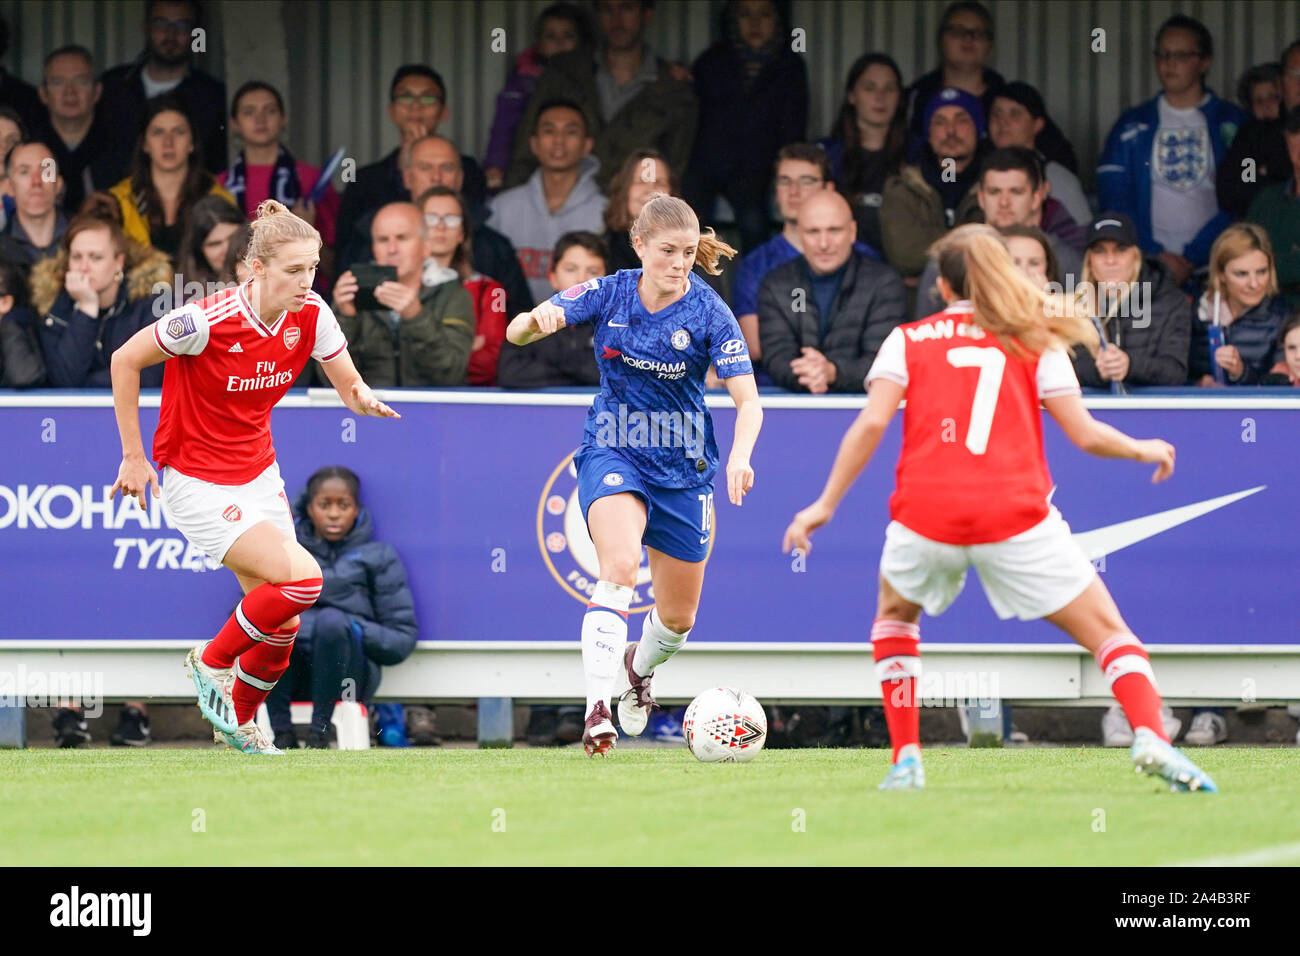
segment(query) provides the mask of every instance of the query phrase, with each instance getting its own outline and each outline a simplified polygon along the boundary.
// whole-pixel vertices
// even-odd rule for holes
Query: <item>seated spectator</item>
[[[917,165],[904,165],[899,172],[887,179],[882,195],[881,222],[886,260],[905,278],[917,277],[925,266],[930,246],[953,226],[963,221],[976,202],[975,192],[984,153],[985,120],[979,101],[965,90],[949,87],[932,96],[923,118],[929,137]]]
[[[1195,268],[1205,265],[1214,239],[1231,220],[1218,206],[1214,175],[1235,135],[1248,118],[1236,105],[1220,98],[1205,87],[1204,78],[1211,65],[1212,38],[1201,22],[1180,14],[1166,19],[1156,35],[1155,60],[1162,91],[1148,102],[1124,111],[1109,133],[1096,173],[1100,208],[1126,214],[1136,226],[1142,254],[1159,258],[1179,286],[1185,284]]]
[[[345,269],[359,258],[343,258],[344,246],[359,237],[358,250],[368,247],[369,227],[357,225],[388,203],[410,201],[434,183],[413,188],[406,180],[404,169],[409,160],[409,149],[418,141],[435,135],[438,128],[450,115],[446,83],[438,72],[422,64],[405,64],[396,70],[391,82],[387,115],[400,134],[400,145],[383,158],[357,170],[355,181],[344,191],[338,212],[336,234],[339,249],[338,268]],[[476,214],[486,199],[486,186],[482,171],[473,157],[457,154],[456,167],[460,183],[443,182],[463,195]]]
[[[114,221],[81,214],[68,225],[58,256],[42,261],[33,269],[30,282],[33,310],[41,317],[40,336],[51,387],[111,388],[110,360],[112,353],[136,332],[156,321],[154,284],[170,285],[173,276],[169,259],[156,249],[130,243]],[[149,388],[161,386],[164,367],[160,364],[141,371],[141,386]]]
[[[29,141],[19,143],[10,150],[4,167],[14,199],[14,210],[0,233],[0,257],[30,267],[38,262],[55,256],[69,223],[56,202],[64,183],[55,166],[55,175],[52,180],[46,176],[47,163],[53,163],[53,155],[48,146],[40,142]]]
[[[1300,105],[1300,39],[1296,39],[1283,50],[1279,60],[1281,66],[1279,115],[1273,119],[1252,119],[1238,132],[1217,172],[1217,197],[1222,208],[1235,218],[1245,217],[1254,199],[1268,185],[1285,182],[1292,174],[1292,166],[1285,143],[1283,127],[1286,114]],[[1246,176],[1248,167],[1252,175]]]
[[[17,262],[0,259],[0,386],[7,388],[25,388],[43,385],[47,376],[38,336],[36,316],[27,305],[27,271]]]
[[[14,110],[21,119],[22,126],[29,130],[36,128],[46,119],[47,114],[35,88],[0,66],[0,103]],[[8,18],[0,14],[0,59],[8,52],[11,34]]]
[[[1036,227],[1016,223],[999,229],[1000,233],[1005,237],[1008,250],[1014,264],[1041,287],[1048,291],[1061,286],[1063,282],[1062,272],[1049,237]]]
[[[940,19],[935,38],[941,66],[917,79],[907,91],[910,116],[906,159],[911,163],[920,162],[929,136],[930,103],[941,91],[952,88],[962,90],[979,104],[981,117],[988,117],[993,95],[1005,82],[1002,76],[987,66],[993,49],[994,26],[991,14],[982,3],[962,1],[949,4]]]
[[[192,123],[194,141],[203,145],[196,155],[196,165],[214,175],[227,167],[226,110],[225,84],[192,64],[193,30],[202,26],[202,12],[196,0],[150,0],[144,6],[145,50],[135,61],[108,69],[100,78],[102,92],[96,105],[97,117],[105,136],[95,147],[107,157],[107,182],[115,182],[133,173],[137,131],[151,118],[148,101],[168,93]]]
[[[253,276],[245,262],[248,247],[252,237],[252,231],[250,223],[244,222],[237,228],[228,241],[222,274],[228,276],[233,276],[233,280],[238,284],[243,284]]]
[[[1143,257],[1135,225],[1124,214],[1106,212],[1091,224],[1082,270],[1082,282],[1076,287],[1076,306],[1095,320],[1103,333],[1103,345],[1096,357],[1079,345],[1071,358],[1082,386],[1105,387],[1116,382],[1132,385],[1182,385],[1186,382],[1190,329],[1187,319],[1188,301],[1161,260]]]
[[[807,198],[800,207],[798,224],[803,255],[769,272],[759,288],[758,319],[764,366],[775,383],[789,390],[820,394],[829,391],[863,393],[865,376],[887,334],[905,319],[904,287],[895,270],[853,251],[856,228],[848,202],[834,190],[822,190]]]
[[[534,44],[517,55],[505,85],[497,97],[494,117],[484,158],[486,187],[491,193],[500,190],[504,182],[505,171],[509,164],[519,122],[535,89],[539,78],[552,57],[582,47],[590,48],[592,41],[590,24],[585,11],[575,3],[559,2],[545,7],[535,21]]]
[[[373,222],[373,253],[376,264],[396,267],[396,280],[383,282],[371,290],[379,308],[358,309],[356,302],[360,286],[352,270],[344,272],[334,286],[333,307],[348,343],[349,351],[361,376],[374,387],[419,387],[464,385],[474,337],[473,307],[468,293],[453,274],[439,274],[436,286],[423,283],[425,261],[429,255],[429,232],[420,209],[412,203],[392,203],[380,209]]]
[[[4,165],[11,149],[25,138],[25,132],[20,117],[11,107],[0,105],[0,232],[4,229],[13,214],[15,207],[10,182]]]
[[[215,293],[236,281],[233,272],[227,270],[227,257],[231,239],[247,220],[243,213],[219,196],[209,195],[197,201],[190,213],[183,236],[177,265],[184,297],[186,302]]]
[[[193,125],[176,99],[166,96],[149,101],[146,111],[146,120],[137,140],[131,175],[114,185],[109,192],[117,198],[122,211],[123,230],[128,237],[161,251],[174,261],[180,250],[180,242],[189,212],[198,200],[207,195],[217,195],[234,205],[234,199],[200,163],[200,146],[196,143]]]
[[[444,137],[428,136],[413,143],[402,155],[403,200],[422,195],[434,186],[446,186],[465,198],[471,220],[473,260],[481,273],[501,283],[507,292],[509,315],[530,310],[534,304],[516,252],[509,239],[484,223],[488,212],[485,205],[476,205],[460,188],[465,182],[461,156],[455,144]],[[367,211],[358,221],[346,243],[341,234],[339,262],[347,265],[370,260],[372,211]]]
[[[883,248],[880,215],[883,188],[888,177],[899,172],[904,158],[906,135],[906,123],[901,72],[892,57],[882,53],[868,53],[855,61],[848,72],[844,100],[831,135],[816,143],[826,151],[835,185],[853,209],[859,240],[875,249]],[[782,218],[787,224],[791,221],[782,211]]]
[[[1251,204],[1246,219],[1259,225],[1267,232],[1273,249],[1277,251],[1276,266],[1278,287],[1282,295],[1292,308],[1300,308],[1300,184],[1300,104],[1288,110],[1282,126],[1285,144],[1290,165],[1290,179],[1265,186]]]
[[[286,751],[300,746],[292,723],[290,705],[294,700],[310,700],[313,708],[305,745],[310,748],[328,749],[331,718],[337,701],[348,698],[370,707],[380,683],[382,666],[400,665],[414,650],[418,637],[413,598],[401,558],[390,544],[375,540],[372,516],[360,501],[360,479],[348,468],[336,466],[317,469],[295,502],[294,515],[298,542],[316,559],[322,570],[323,586],[315,605],[299,614],[301,619],[288,667],[265,700],[276,746]]]
[[[555,99],[568,99],[581,106],[595,140],[594,153],[600,164],[597,182],[603,189],[631,152],[640,146],[660,149],[672,169],[674,180],[679,182],[689,158],[697,129],[698,105],[690,86],[675,77],[672,64],[655,55],[645,38],[653,12],[653,0],[596,0],[597,47],[579,47],[551,58],[520,122],[520,129],[534,130],[537,108]],[[536,163],[525,139],[517,135],[504,184],[508,188],[526,181]]]
[[[1074,220],[1083,228],[1092,220],[1093,215],[1079,180],[1073,171],[1061,162],[1046,155],[1039,143],[1067,142],[1059,132],[1055,138],[1048,135],[1051,121],[1047,116],[1045,105],[1038,91],[1027,83],[1016,81],[1006,85],[994,95],[992,110],[988,118],[990,141],[995,148],[1023,147],[1034,150],[1043,162],[1050,189],[1050,198],[1060,203]]]
[[[751,359],[757,363],[763,356],[758,328],[757,309],[758,289],[764,277],[774,268],[799,257],[802,251],[797,219],[802,203],[810,196],[832,187],[829,155],[820,148],[803,142],[784,146],[778,154],[775,170],[776,200],[784,224],[782,231],[741,259],[737,267],[732,290],[732,307],[746,340]],[[866,243],[854,240],[853,251],[878,261],[880,255]]]
[[[976,192],[978,208],[970,211],[964,219],[969,222],[986,222],[999,230],[1015,224],[1040,228],[1046,234],[1063,273],[1078,278],[1082,263],[1081,253],[1087,237],[1087,227],[1075,223],[1061,205],[1048,197],[1049,185],[1044,177],[1041,162],[1033,150],[1022,147],[993,150],[986,158]],[[945,306],[937,288],[938,266],[934,258],[929,257],[918,287],[915,318],[922,319],[942,310]]]
[[[1194,307],[1189,366],[1191,382],[1205,386],[1215,386],[1214,366],[1223,370],[1226,384],[1257,385],[1283,357],[1277,346],[1279,333],[1290,312],[1286,302],[1277,295],[1277,280],[1269,238],[1262,228],[1250,223],[1236,223],[1223,230],[1210,253],[1208,288]],[[1223,344],[1211,353],[1208,334],[1210,326],[1216,324],[1222,329]]]
[[[1249,116],[1252,121],[1277,121],[1281,114],[1281,69],[1277,63],[1266,63],[1252,67],[1244,72],[1238,83],[1237,92],[1238,103]]]
[[[606,188],[607,203],[604,216],[606,230],[605,241],[609,250],[608,266],[611,274],[624,269],[636,269],[641,267],[641,262],[632,245],[629,230],[647,201],[655,193],[677,196],[676,181],[664,156],[655,149],[644,148],[635,150],[628,155]]]
[[[264,82],[254,80],[243,84],[236,92],[231,104],[231,128],[243,145],[228,169],[218,176],[218,180],[235,199],[235,203],[250,221],[256,217],[256,211],[261,202],[269,198],[279,201],[319,231],[324,242],[314,287],[319,293],[332,285],[333,257],[340,200],[331,183],[326,185],[318,203],[307,198],[320,176],[321,169],[295,158],[280,141],[288,118],[280,92]]]
[[[692,68],[694,93],[699,103],[698,131],[683,182],[684,198],[700,216],[711,219],[718,195],[724,196],[732,208],[743,252],[751,251],[770,235],[770,198],[772,165],[781,146],[805,139],[809,101],[808,77],[803,55],[791,50],[790,30],[774,0],[728,0],[723,9],[723,35],[697,58]]]
[[[74,215],[90,191],[109,188],[116,180],[111,156],[102,146],[108,132],[96,120],[95,105],[101,94],[101,85],[95,79],[96,72],[92,54],[84,47],[75,44],[58,48],[46,56],[39,94],[49,113],[48,120],[33,131],[32,138],[45,143],[51,150],[66,185],[61,209],[67,214]]]
[[[446,279],[440,274],[450,272],[466,289],[472,301],[475,331],[467,373],[467,384],[496,386],[498,360],[509,318],[506,314],[507,297],[501,284],[475,271],[472,266],[472,229],[462,198],[452,190],[443,186],[435,186],[425,192],[418,200],[429,236],[429,259],[425,262],[424,284],[433,285]]]
[[[588,131],[584,114],[576,104],[564,100],[542,105],[536,113],[536,124],[528,143],[539,165],[524,184],[503,191],[487,203],[491,225],[508,238],[514,247],[529,285],[531,302],[539,302],[553,294],[548,281],[550,252],[561,235],[573,231],[599,230],[607,201],[598,189],[595,179],[598,163],[590,154],[594,143]]]
[[[594,353],[594,327],[585,325],[560,335],[550,335],[525,347],[516,346],[507,341],[502,344],[498,363],[498,385],[511,388],[539,388],[557,386],[593,386],[599,384],[599,372]],[[561,237],[551,255],[550,283],[553,291],[558,292],[608,274],[608,251],[602,239],[593,232],[572,232]]]
[[[1262,384],[1300,386],[1300,312],[1296,312],[1284,323],[1279,336],[1279,348],[1284,356],[1273,368]],[[1296,739],[1300,742],[1300,736]]]

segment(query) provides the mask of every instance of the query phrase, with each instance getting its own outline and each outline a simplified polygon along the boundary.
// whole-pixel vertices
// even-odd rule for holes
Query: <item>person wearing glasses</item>
[[[1280,71],[1279,83],[1281,100],[1278,114],[1270,119],[1259,115],[1243,128],[1233,142],[1218,172],[1217,193],[1220,205],[1236,219],[1247,217],[1252,202],[1267,186],[1285,184],[1292,176],[1292,163],[1284,137],[1284,117],[1300,105],[1300,35],[1283,49],[1279,57]],[[1248,158],[1253,160],[1254,177],[1246,181],[1242,174],[1243,161]]]
[[[446,84],[438,72],[423,64],[405,64],[396,70],[391,82],[387,114],[400,136],[399,145],[381,159],[357,170],[356,179],[344,192],[339,209],[336,234],[341,247],[349,243],[361,221],[387,203],[408,202],[414,197],[404,180],[403,170],[414,144],[434,134],[451,115]],[[474,157],[462,155],[460,159],[463,181],[460,191],[472,209],[477,211],[485,204],[487,189],[484,174]],[[351,257],[344,258],[340,249],[339,267],[344,267],[357,260]]]
[[[963,0],[949,5],[941,17],[936,38],[940,61],[938,68],[916,80],[907,91],[910,115],[906,154],[908,163],[918,163],[928,139],[927,107],[933,97],[947,88],[961,89],[978,99],[985,117],[991,113],[993,96],[1006,82],[1001,75],[987,66],[993,49],[994,29],[992,15],[982,3]]]
[[[430,268],[430,231],[420,207],[407,201],[384,205],[375,216],[372,225],[372,248],[375,264],[396,268],[396,278],[363,290],[357,275],[350,269],[342,274],[334,286],[333,307],[354,361],[366,381],[376,387],[427,387],[464,385],[475,334],[475,316],[470,296],[453,269]],[[362,292],[371,305],[358,300]]]
[[[1216,193],[1216,172],[1236,134],[1249,118],[1237,105],[1216,95],[1204,85],[1213,54],[1211,34],[1201,22],[1182,14],[1167,18],[1156,34],[1154,57],[1162,91],[1147,102],[1124,111],[1110,131],[1096,171],[1100,208],[1123,213],[1133,220],[1142,254],[1160,259],[1180,287],[1186,283],[1195,269],[1207,263],[1212,243],[1232,219],[1220,208]]]
[[[224,83],[195,66],[190,60],[196,30],[203,28],[202,10],[197,0],[152,0],[145,5],[144,31],[147,48],[135,61],[108,69],[101,78],[102,93],[96,105],[96,117],[105,133],[95,148],[104,154],[110,182],[116,182],[131,173],[132,156],[148,100],[169,92],[179,99],[193,122],[195,136],[205,147],[201,159],[206,170],[214,175],[227,168],[226,91]]]
[[[114,183],[108,157],[100,147],[105,131],[96,121],[95,106],[101,94],[101,86],[95,79],[95,66],[92,54],[84,47],[74,44],[57,48],[45,57],[42,83],[38,90],[39,97],[49,110],[49,118],[33,131],[32,138],[43,142],[50,148],[65,184],[62,209],[69,217],[76,213],[87,195],[97,189],[109,189]]]

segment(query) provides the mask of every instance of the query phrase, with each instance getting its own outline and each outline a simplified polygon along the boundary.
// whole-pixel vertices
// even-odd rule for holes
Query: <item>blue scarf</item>
[[[297,175],[296,164],[292,156],[285,147],[281,144],[276,159],[270,185],[270,197],[292,209],[298,202],[302,195],[302,188]],[[234,197],[238,206],[246,216],[250,213],[247,207],[245,191],[246,187],[246,175],[244,155],[242,150],[230,166],[225,187]]]

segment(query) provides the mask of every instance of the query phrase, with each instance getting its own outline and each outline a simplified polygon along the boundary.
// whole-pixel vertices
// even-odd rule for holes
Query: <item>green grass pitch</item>
[[[768,751],[747,765],[700,765],[683,749],[623,749],[607,760],[590,760],[579,750],[442,750],[300,751],[281,758],[256,759],[214,750],[0,750],[0,865],[228,864],[232,865],[501,864],[611,865],[904,864],[1152,865],[1230,856],[1300,842],[1300,750],[1222,747],[1193,753],[1224,791],[1217,796],[1169,794],[1158,780],[1133,774],[1124,751],[1089,748],[982,750],[934,747],[926,751],[927,791],[880,793],[875,788],[887,769],[887,751],[835,750]]]

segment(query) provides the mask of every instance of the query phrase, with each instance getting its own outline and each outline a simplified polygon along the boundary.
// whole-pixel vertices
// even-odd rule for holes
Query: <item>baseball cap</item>
[[[1112,212],[1104,212],[1089,225],[1086,243],[1089,247],[1098,241],[1111,240],[1123,245],[1130,246],[1138,245],[1138,237],[1132,221],[1124,214]]]
[[[986,123],[983,109],[979,99],[967,91],[953,87],[947,87],[936,93],[927,103],[924,115],[923,129],[928,133],[934,113],[942,107],[955,106],[962,108],[970,115],[977,129],[978,135],[982,138],[986,132]]]

